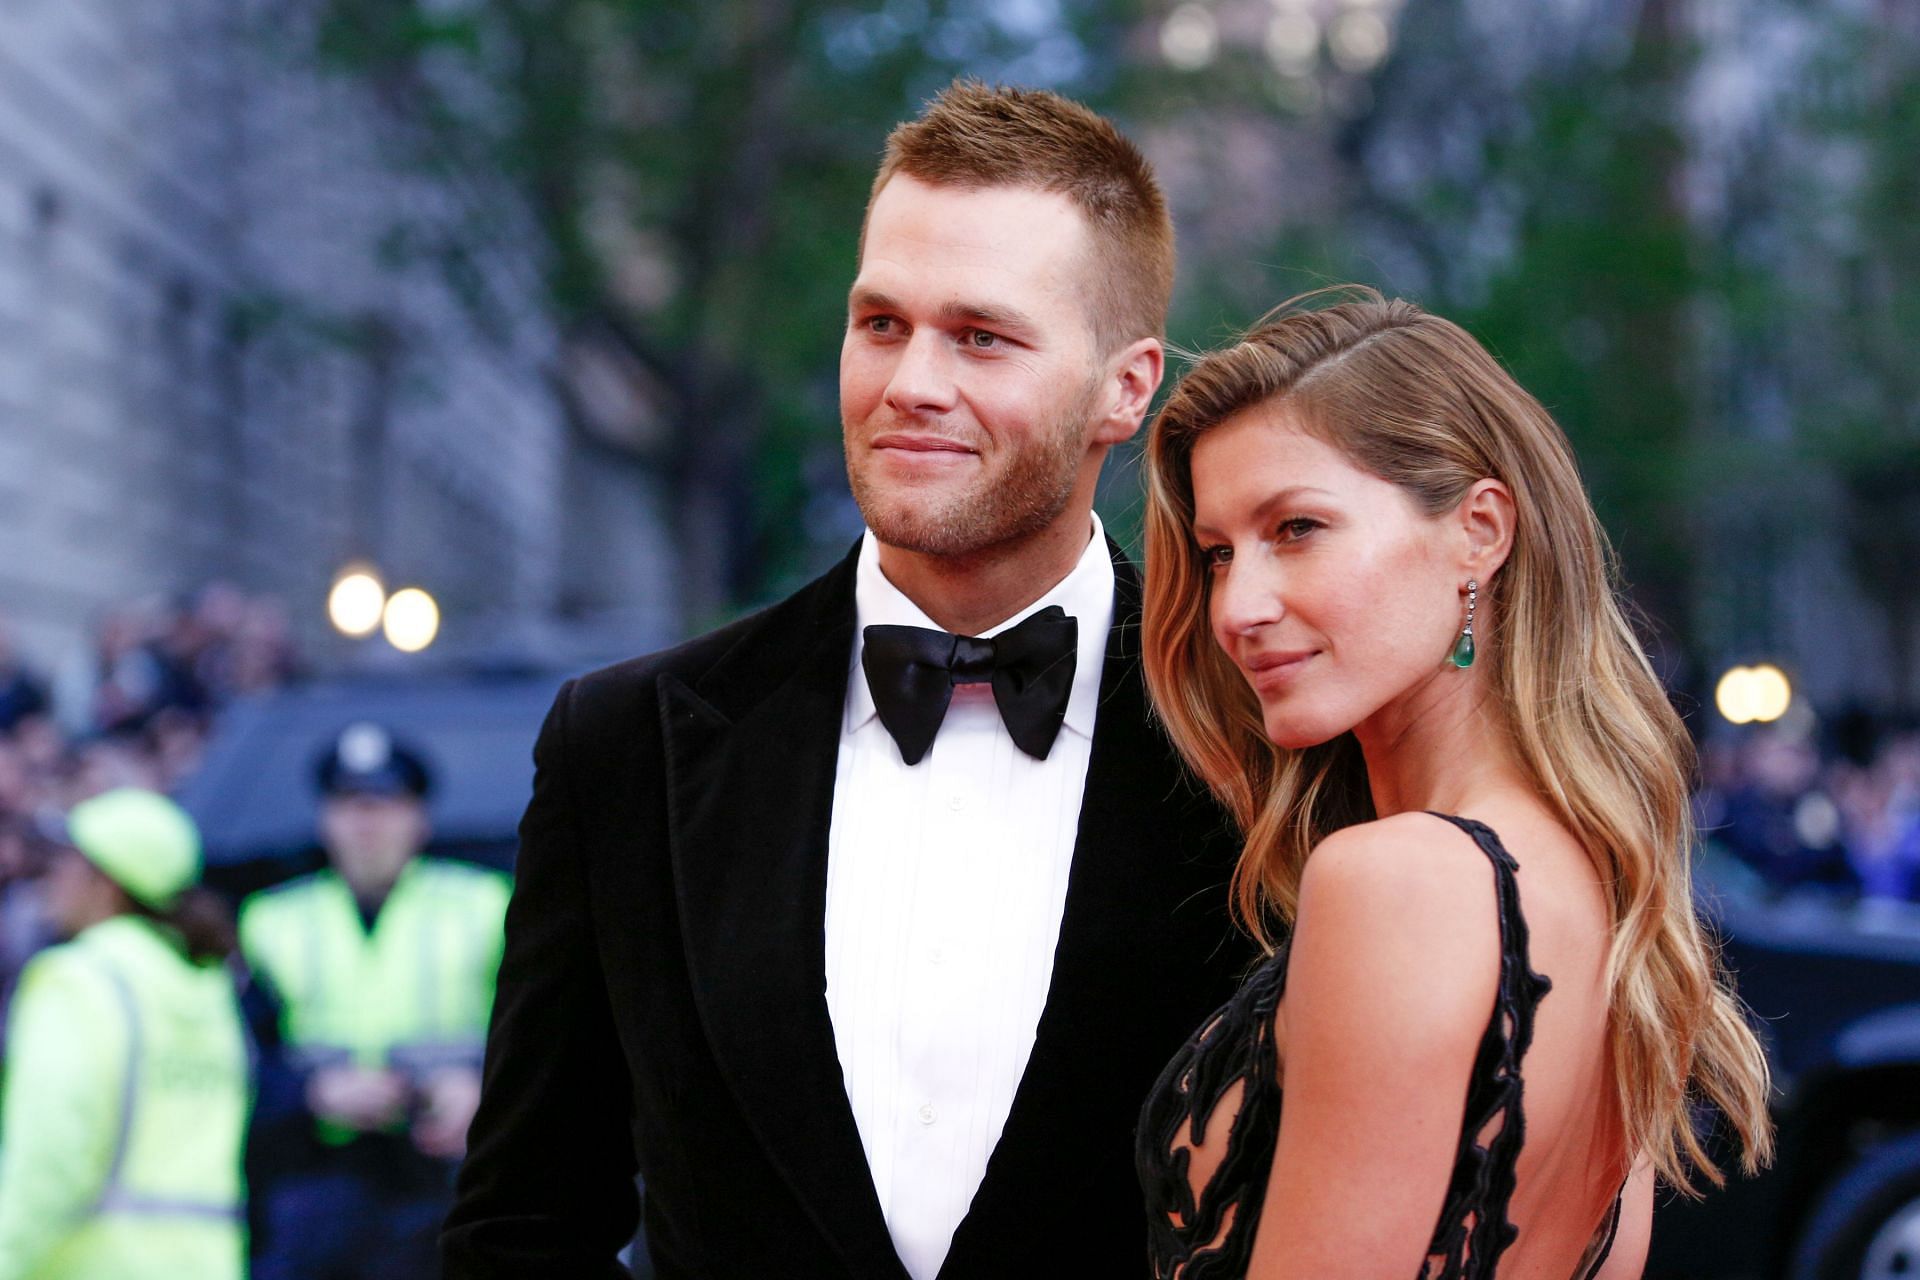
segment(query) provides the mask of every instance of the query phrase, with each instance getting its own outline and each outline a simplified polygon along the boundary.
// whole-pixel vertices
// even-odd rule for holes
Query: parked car
[[[1809,890],[1771,896],[1741,866],[1709,855],[1702,869],[1700,900],[1724,936],[1726,961],[1762,1029],[1777,1083],[1778,1154],[1773,1168],[1755,1179],[1731,1178],[1728,1187],[1694,1203],[1664,1192],[1656,1211],[1649,1280],[1876,1280],[1920,1276],[1920,907],[1902,903],[1849,900]]]
[[[211,884],[235,896],[319,866],[321,855],[315,843],[316,762],[344,728],[358,721],[376,721],[421,750],[435,776],[429,803],[434,838],[429,852],[510,869],[517,823],[532,789],[531,747],[564,673],[518,671],[502,675],[358,676],[301,684],[233,705],[223,716],[202,763],[179,797],[203,828]]]

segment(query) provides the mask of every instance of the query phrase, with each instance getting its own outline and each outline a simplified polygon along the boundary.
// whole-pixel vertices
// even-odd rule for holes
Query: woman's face
[[[92,925],[117,913],[120,897],[117,888],[78,851],[69,848],[58,851],[50,863],[44,881],[44,909],[57,934],[63,938],[70,938]]]
[[[1434,680],[1462,675],[1445,662],[1464,621],[1464,561],[1469,541],[1457,518],[1424,516],[1402,488],[1359,469],[1341,451],[1298,428],[1285,408],[1256,405],[1201,436],[1190,459],[1196,516],[1194,534],[1211,578],[1209,613],[1214,639],[1247,680],[1260,702],[1267,736],[1280,747],[1298,749],[1329,741]]]

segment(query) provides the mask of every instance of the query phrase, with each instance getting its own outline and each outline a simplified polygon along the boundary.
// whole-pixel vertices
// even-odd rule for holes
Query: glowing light
[[[1299,11],[1275,13],[1269,21],[1265,41],[1265,50],[1270,61],[1282,74],[1299,75],[1311,70],[1318,53],[1320,34],[1318,22],[1311,14]]]
[[[422,589],[410,587],[396,592],[386,603],[383,620],[385,636],[395,648],[410,653],[422,651],[434,642],[440,626],[440,611],[433,597]]]
[[[1768,723],[1778,720],[1787,713],[1793,699],[1791,683],[1781,669],[1769,662],[1750,666],[1735,666],[1722,675],[1715,688],[1715,705],[1724,718],[1735,724]]]
[[[1212,13],[1200,4],[1188,3],[1178,7],[1166,18],[1160,33],[1161,50],[1168,63],[1176,69],[1184,71],[1196,71],[1212,63],[1218,52],[1219,36],[1217,23]]]
[[[330,622],[341,634],[357,638],[368,636],[380,626],[383,610],[387,604],[385,589],[377,576],[365,568],[349,567],[338,576],[328,595],[327,609]]]
[[[1351,10],[1339,15],[1328,32],[1328,46],[1334,61],[1342,70],[1355,74],[1369,73],[1384,60],[1391,46],[1391,33],[1385,19],[1370,10]]]

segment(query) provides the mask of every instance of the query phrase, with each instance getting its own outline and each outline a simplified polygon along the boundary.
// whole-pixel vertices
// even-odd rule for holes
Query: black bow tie
[[[943,720],[955,685],[990,682],[1001,717],[1016,745],[1031,757],[1046,759],[1062,725],[1073,682],[1077,653],[1077,621],[1056,605],[1040,611],[989,640],[918,627],[891,625],[866,626],[862,665],[881,720],[898,745],[906,764],[915,766],[928,752]]]

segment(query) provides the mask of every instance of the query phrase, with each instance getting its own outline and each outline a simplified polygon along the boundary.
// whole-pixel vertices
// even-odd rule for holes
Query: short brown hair
[[[1110,351],[1137,338],[1163,336],[1172,287],[1175,255],[1173,227],[1161,191],[1143,154],[1107,120],[1084,106],[1047,91],[992,86],[966,78],[950,84],[915,120],[899,124],[890,134],[867,209],[889,180],[900,173],[929,184],[967,188],[1012,187],[1059,193],[1069,198],[1088,223],[1093,243],[1089,319],[1102,349]]]

